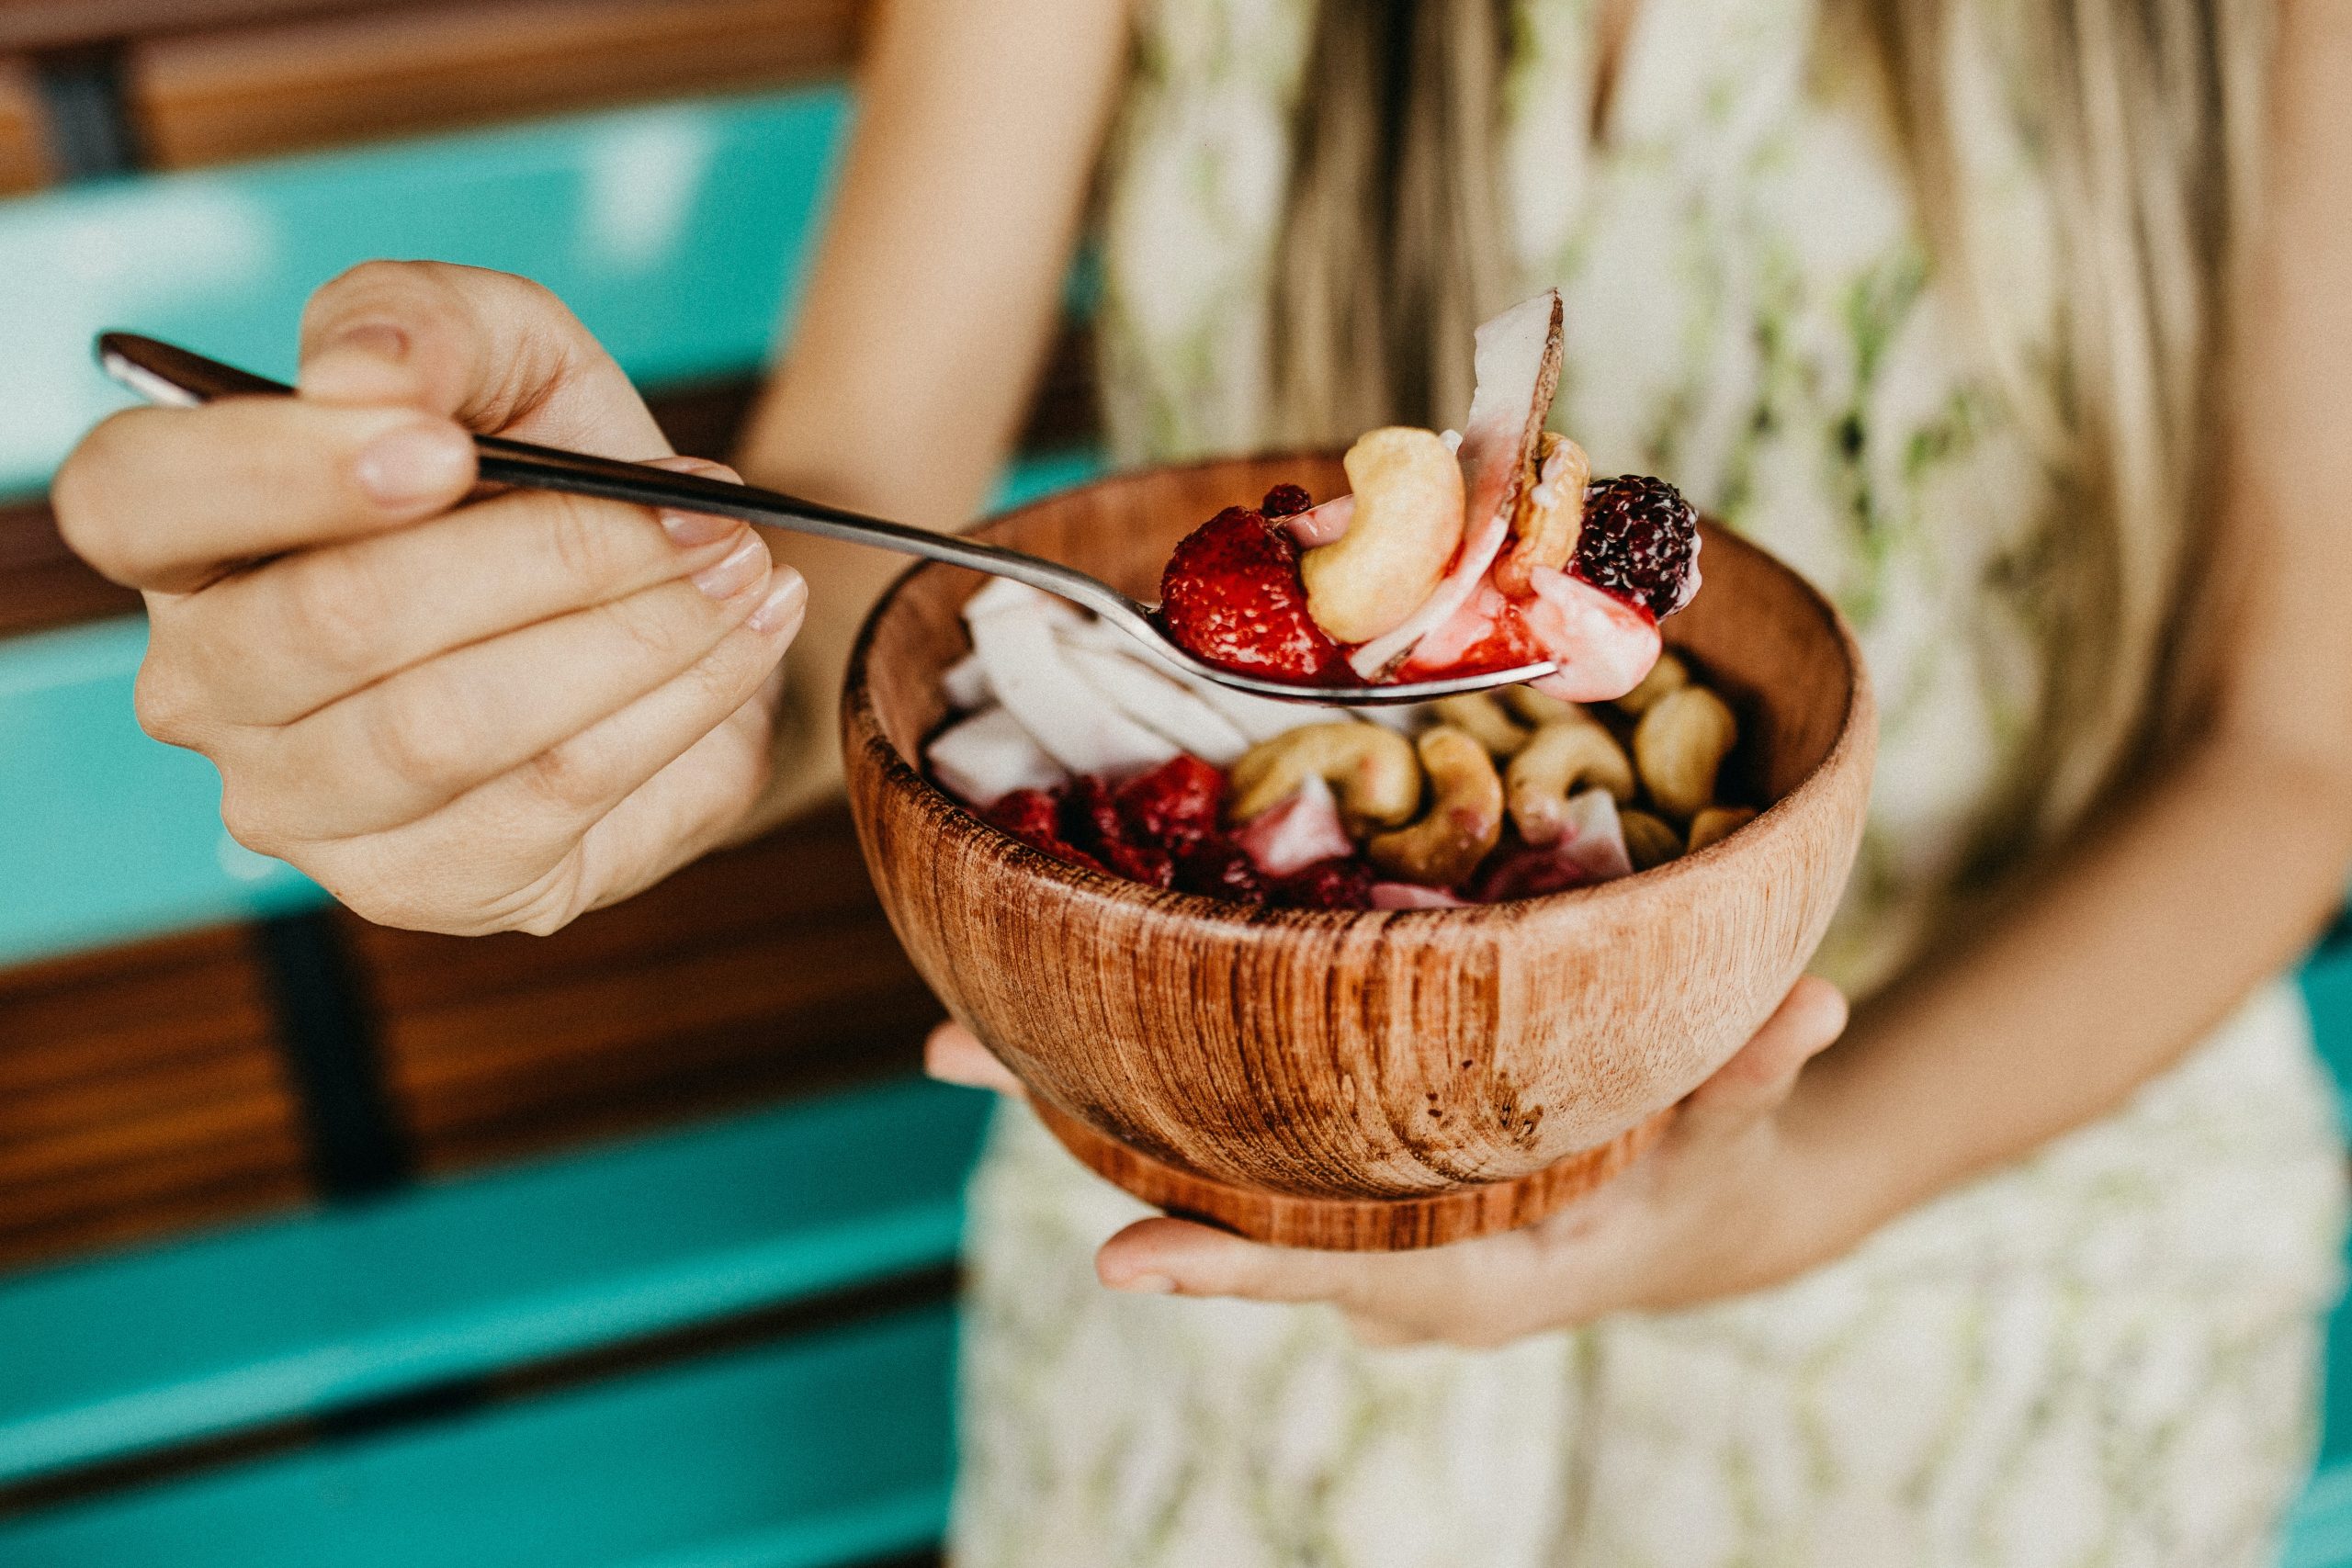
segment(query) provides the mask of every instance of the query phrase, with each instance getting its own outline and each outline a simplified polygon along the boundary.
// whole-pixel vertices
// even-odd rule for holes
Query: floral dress
[[[1082,1169],[1019,1110],[1002,1114],[972,1194],[957,1568],[1833,1568],[1905,1564],[2257,1564],[2310,1462],[2321,1314],[2336,1292],[2346,1154],[2299,996],[2283,981],[2259,990],[2227,1024],[2113,1115],[1896,1220],[1838,1262],[1777,1290],[1670,1314],[1618,1317],[1492,1351],[1361,1349],[1329,1309],[1115,1295],[1093,1280],[1093,1247],[1146,1210]],[[1860,995],[1918,955],[1957,888],[2030,842],[2017,793],[2053,640],[2039,618],[2038,543],[2065,520],[1959,307],[1932,276],[1897,153],[1875,118],[1833,90],[1813,0],[1641,0],[1600,136],[1591,136],[1596,0],[1516,0],[1504,99],[1508,245],[1524,293],[1556,283],[1567,299],[1567,368],[1554,418],[1608,471],[1658,472],[1831,592],[1859,630],[1884,711],[1871,819],[1852,886],[1815,967]],[[1102,330],[1109,421],[1120,457],[1137,461],[1254,447],[1264,423],[1267,300],[1313,0],[1164,0],[1144,11],[1137,67],[1110,175]],[[1972,193],[2004,234],[1995,283],[2027,320],[2056,321],[2048,191],[2003,96],[1997,9],[1962,11],[1962,152]]]

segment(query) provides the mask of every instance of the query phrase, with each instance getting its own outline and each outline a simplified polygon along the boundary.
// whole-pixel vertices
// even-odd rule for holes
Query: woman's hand
[[[544,932],[650,884],[725,837],[765,781],[771,718],[765,687],[802,618],[805,590],[744,525],[536,491],[476,496],[470,431],[503,433],[626,459],[664,457],[668,445],[619,369],[551,294],[518,277],[442,265],[371,263],[322,288],[304,315],[300,397],[226,400],[198,410],[140,409],[114,416],[85,439],[56,479],[55,505],[67,541],[108,577],[145,591],[152,638],[137,687],[140,721],[156,738],[205,753],[222,773],[224,818],[239,842],[297,865],[363,915],[388,923],[464,934],[512,928]]]
[[[1366,1343],[1388,1346],[1431,1340],[1485,1348],[1623,1310],[1661,1310],[1744,1292],[1781,1281],[1835,1255],[1850,1238],[1815,1217],[1826,1208],[1804,1142],[1792,1135],[1784,1111],[1804,1063],[1839,1036],[1848,1016],[1843,997],[1826,981],[1803,978],[1744,1049],[1686,1100],[1660,1145],[1611,1183],[1532,1227],[1427,1251],[1354,1255],[1264,1247],[1192,1222],[1155,1216],[1114,1235],[1097,1254],[1098,1276],[1114,1290],[1335,1304]],[[1020,1086],[970,1033],[950,1023],[933,1033],[926,1056],[933,1077],[1018,1094]]]

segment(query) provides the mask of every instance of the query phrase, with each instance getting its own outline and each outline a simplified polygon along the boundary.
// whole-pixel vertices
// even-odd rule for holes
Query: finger
[[[1824,979],[1801,977],[1762,1028],[1719,1070],[1687,1099],[1680,1130],[1687,1134],[1713,1131],[1749,1122],[1770,1113],[1786,1100],[1805,1063],[1838,1038],[1847,1021],[1848,1007],[1842,993]]]
[[[939,1081],[1026,1100],[1026,1090],[1018,1078],[971,1032],[951,1021],[936,1027],[926,1039],[924,1049],[924,1072]]]
[[[426,410],[477,430],[631,459],[669,451],[666,441],[620,367],[550,290],[514,275],[443,263],[376,261],[350,269],[315,292],[303,313],[300,388],[305,398],[330,404],[395,404]]]
[[[1292,1303],[1345,1301],[1362,1289],[1367,1272],[1392,1272],[1404,1258],[1333,1253],[1265,1246],[1190,1221],[1158,1216],[1130,1224],[1105,1242],[1096,1256],[1097,1278],[1111,1289],[1144,1293],[1165,1293]]]
[[[729,558],[691,581],[665,583],[610,603],[544,621],[425,661],[277,730],[263,732],[248,757],[215,756],[234,784],[240,760],[271,798],[295,804],[288,828],[300,838],[338,838],[381,831],[415,819],[551,749],[693,668],[740,626],[774,639],[796,626],[806,596],[796,577],[773,584],[765,544],[752,535]]]
[[[58,474],[51,492],[62,533],[78,554],[117,582],[175,592],[216,578],[227,566],[312,544],[376,532],[445,510],[466,493],[476,475],[473,444],[456,424],[415,411],[386,408],[325,408],[280,398],[237,398],[191,410],[136,409],[111,417],[85,437]]]
[[[204,592],[156,604],[151,646],[162,671],[151,684],[184,683],[219,722],[284,725],[435,655],[567,613],[628,597],[652,586],[709,570],[742,546],[750,532],[741,523],[541,492],[513,492],[409,527],[326,549],[306,551],[223,581]],[[666,458],[658,466],[733,479],[732,470],[697,459]]]
[[[779,660],[783,637],[764,638],[744,627],[700,665],[563,744],[564,759],[537,758],[412,824],[353,841],[320,846],[303,866],[358,912],[381,923],[470,934],[510,929],[548,934],[583,912],[638,892],[720,842],[750,809],[769,773],[773,705],[760,670]]]

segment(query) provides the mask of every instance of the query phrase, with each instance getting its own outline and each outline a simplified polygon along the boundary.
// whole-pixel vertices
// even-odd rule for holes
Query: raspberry
[[[986,813],[986,820],[1020,840],[1067,863],[1106,874],[1110,868],[1064,839],[1059,829],[1060,804],[1054,794],[1035,789],[1022,789],[1009,793]]]
[[[1268,520],[1277,519],[1309,510],[1313,504],[1310,495],[1303,487],[1291,483],[1282,483],[1274,486],[1266,492],[1261,510]]]
[[[1352,679],[1338,647],[1309,615],[1294,543],[1268,527],[1261,513],[1235,506],[1221,513],[1179,543],[1163,575],[1159,621],[1173,641],[1206,661],[1243,672],[1322,684]]]
[[[1317,863],[1280,881],[1272,890],[1272,902],[1282,907],[1331,909],[1360,909],[1371,908],[1371,888],[1376,878],[1370,866],[1350,855]]]
[[[1177,859],[1175,886],[1182,890],[1253,905],[1263,905],[1269,895],[1262,877],[1246,852],[1225,835],[1213,833],[1204,837]]]
[[[1594,482],[1587,488],[1575,565],[1577,575],[1661,618],[1683,607],[1694,588],[1699,541],[1695,511],[1673,486],[1652,477],[1626,476]]]
[[[1117,803],[1135,840],[1180,853],[1216,829],[1227,788],[1225,775],[1213,765],[1191,754],[1181,755],[1129,781],[1117,791]]]
[[[1168,851],[1151,842],[1136,842],[1108,784],[1095,775],[1080,775],[1069,785],[1060,803],[1058,825],[1061,838],[1120,875],[1156,886],[1168,887],[1173,880],[1173,858]]]

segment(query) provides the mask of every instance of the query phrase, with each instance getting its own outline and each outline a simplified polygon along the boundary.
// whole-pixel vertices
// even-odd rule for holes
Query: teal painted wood
[[[288,866],[242,848],[220,827],[219,776],[205,758],[150,740],[138,729],[131,705],[132,682],[145,643],[145,623],[135,617],[0,641],[0,963],[220,920],[274,913],[322,901],[325,895]]]
[[[201,757],[149,740],[136,727],[131,691],[146,640],[143,619],[129,618],[0,641],[0,964],[226,920],[258,917],[325,902],[325,894],[290,867],[242,848],[220,828],[218,775]],[[1088,478],[1100,467],[1093,455],[1077,452],[1017,464],[1001,486],[996,505],[1012,505]]]
[[[943,1306],[404,1433],[331,1446],[279,1461],[0,1526],[0,1561],[14,1568],[823,1568],[913,1549],[936,1539],[944,1524],[950,1451],[951,1314]]]
[[[2352,1463],[2323,1468],[2292,1512],[2278,1568],[2352,1568]]]
[[[750,1118],[432,1188],[374,1205],[318,1214],[0,1284],[0,1479],[14,1479],[301,1415],[945,1262],[959,1236],[961,1182],[976,1153],[987,1100],[973,1092],[911,1081],[808,1102]]]
[[[427,257],[521,272],[553,288],[641,382],[741,372],[762,360],[798,278],[849,108],[840,88],[700,101],[200,172],[80,186],[0,202],[0,343],[13,395],[0,401],[0,494],[37,490],[84,429],[126,400],[91,366],[90,336],[108,325],[154,333],[277,377],[290,373],[300,307],[311,289],[356,262],[377,256]]]

